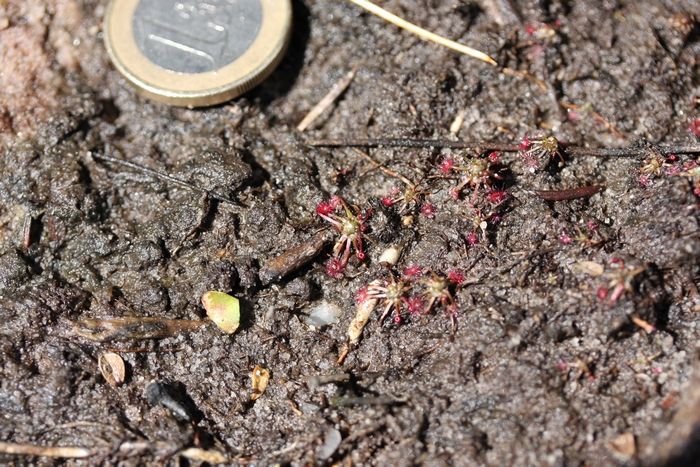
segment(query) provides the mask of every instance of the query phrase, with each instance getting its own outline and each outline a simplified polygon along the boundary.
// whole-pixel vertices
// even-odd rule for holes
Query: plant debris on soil
[[[293,40],[281,66],[258,88],[222,106],[195,110],[159,105],[139,96],[111,66],[101,40],[106,0],[3,0],[0,7],[0,463],[86,464],[153,464],[183,458],[193,463],[410,465],[686,465],[697,456],[700,428],[698,342],[700,338],[700,167],[692,148],[700,144],[700,4],[693,0],[558,2],[517,1],[385,0],[380,6],[420,27],[490,55],[498,68],[411,35],[344,0],[295,0]],[[240,327],[229,335],[209,323],[200,298],[208,291],[221,291],[239,299]],[[384,139],[431,140],[449,144],[366,144],[358,150],[341,143]],[[335,140],[335,148],[307,144]],[[667,147],[692,149],[670,154]]]

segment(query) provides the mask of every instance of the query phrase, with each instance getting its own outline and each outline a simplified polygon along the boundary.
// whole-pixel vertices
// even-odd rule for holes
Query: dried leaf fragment
[[[98,367],[102,375],[109,384],[113,387],[117,387],[124,383],[126,374],[124,360],[117,354],[112,352],[108,352],[100,355],[98,359]]]
[[[261,282],[265,285],[275,282],[297,270],[307,264],[319,254],[333,238],[331,231],[324,229],[317,233],[307,240],[298,245],[294,245],[276,257],[265,262],[260,271],[259,275]]]
[[[600,264],[593,261],[580,261],[571,266],[575,271],[587,274],[591,276],[596,277],[603,275],[604,271],[604,265]]]
[[[349,339],[352,344],[356,344],[358,341],[363,329],[367,323],[371,314],[378,302],[378,298],[367,298],[358,304],[357,306],[355,315],[349,326],[347,333]],[[374,284],[379,285],[381,281],[372,281],[368,287],[370,287]]]
[[[222,292],[214,291],[204,293],[201,300],[209,318],[223,331],[228,334],[232,334],[238,329],[240,322],[240,305],[238,299]]]
[[[269,382],[270,374],[268,370],[258,365],[254,369],[251,374],[251,378],[252,382],[253,392],[249,398],[254,401],[261,397],[265,391]]]
[[[225,463],[229,462],[226,456],[220,452],[215,450],[205,450],[200,448],[196,448],[192,447],[179,452],[179,455],[191,460],[213,464],[218,464]]]
[[[634,434],[627,432],[620,435],[613,439],[610,443],[610,447],[613,452],[619,455],[624,458],[628,459],[633,457],[636,453],[636,444]]]

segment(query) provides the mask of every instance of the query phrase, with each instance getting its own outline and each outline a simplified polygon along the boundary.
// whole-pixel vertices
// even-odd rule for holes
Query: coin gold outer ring
[[[108,53],[118,71],[143,94],[157,101],[174,105],[192,107],[206,106],[221,103],[243,94],[257,85],[267,77],[281,61],[288,45],[291,33],[292,13],[291,0],[260,0],[262,8],[262,24],[254,42],[242,55],[229,64],[216,70],[202,73],[183,73],[166,70],[151,62],[141,51],[135,41],[133,27],[133,16],[140,0],[112,0],[107,11],[105,23],[105,42]]]

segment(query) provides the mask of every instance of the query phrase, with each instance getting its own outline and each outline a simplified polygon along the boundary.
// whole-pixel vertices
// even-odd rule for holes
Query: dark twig
[[[331,399],[331,405],[338,407],[342,407],[362,405],[396,405],[405,404],[406,400],[394,398],[389,396],[381,395],[379,396],[353,397],[338,397]]]
[[[475,150],[481,152],[489,151],[510,152],[518,152],[521,147],[517,144],[509,144],[484,142],[455,141],[435,139],[388,138],[381,138],[377,139],[344,139],[310,140],[306,144],[316,147],[398,147],[421,148],[446,148]],[[622,148],[592,148],[562,145],[562,151],[566,154],[572,156],[613,157],[633,157],[644,153],[649,150],[649,146],[638,145]],[[691,144],[687,145],[667,145],[653,146],[663,154],[689,154],[700,153],[700,144]]]
[[[535,194],[541,198],[548,201],[565,201],[590,197],[599,192],[604,188],[599,185],[591,185],[562,190],[536,190]]]
[[[380,138],[378,139],[353,139],[311,140],[307,142],[308,145],[318,147],[399,147],[422,148],[440,148],[471,149],[487,151],[490,150],[506,152],[516,152],[519,146],[485,142],[481,143],[476,142],[456,141],[433,139],[391,138]]]
[[[236,206],[241,206],[239,203],[226,196],[213,191],[202,188],[186,181],[180,179],[133,162],[108,156],[91,153],[93,159],[116,164],[135,170],[165,181],[171,183],[205,194],[211,198],[218,200],[222,202]]]

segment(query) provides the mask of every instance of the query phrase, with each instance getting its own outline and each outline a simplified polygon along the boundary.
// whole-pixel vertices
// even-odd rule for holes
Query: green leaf
[[[240,322],[240,308],[238,299],[222,292],[214,291],[208,291],[203,295],[201,300],[209,318],[223,331],[228,334],[232,334],[238,329]]]

